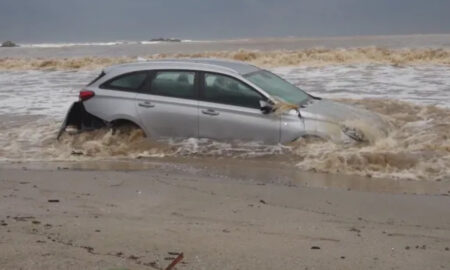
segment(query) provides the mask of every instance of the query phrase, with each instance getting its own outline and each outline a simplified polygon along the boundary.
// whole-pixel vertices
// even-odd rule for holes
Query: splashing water
[[[355,174],[369,176],[421,180],[443,180],[450,176],[450,137],[447,133],[450,129],[450,110],[431,106],[422,106],[391,100],[382,100],[364,99],[362,100],[341,100],[341,101],[370,109],[377,112],[390,122],[392,129],[387,137],[380,136],[370,143],[350,143],[342,144],[311,138],[304,138],[288,145],[265,145],[254,142],[221,142],[205,139],[164,140],[156,142],[146,137],[140,129],[124,129],[114,132],[108,128],[77,134],[64,134],[60,141],[55,141],[54,136],[58,126],[57,122],[41,121],[33,122],[28,130],[20,126],[10,128],[7,134],[9,145],[2,145],[0,156],[8,160],[57,160],[122,159],[135,159],[139,158],[180,156],[207,157],[265,158],[270,159],[278,155],[284,155],[295,161],[299,169],[330,173]]]
[[[388,137],[381,137],[369,144],[337,144],[327,141],[313,141],[301,140],[292,145],[294,154],[299,157],[298,166],[303,169],[323,172],[353,174],[372,176],[422,180],[442,180],[450,177],[450,137],[448,133],[450,129],[450,110],[438,108],[433,106],[418,106],[403,102],[388,100],[343,100],[346,102],[365,107],[380,114],[390,121],[393,127]]]

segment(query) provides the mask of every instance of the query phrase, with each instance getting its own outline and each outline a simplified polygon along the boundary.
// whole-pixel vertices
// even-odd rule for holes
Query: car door
[[[137,94],[145,83],[148,75],[147,71],[135,71],[129,73],[121,74],[109,80],[97,87],[93,87],[89,86],[84,89],[96,92],[95,93],[95,97],[83,102],[86,110],[90,113],[104,120],[109,121],[120,119],[125,119],[134,121],[138,124],[139,123],[135,108],[136,98]]]
[[[196,72],[192,71],[174,70],[160,70],[153,71],[146,86],[141,93],[137,94],[137,102],[136,107],[141,120],[147,133],[152,137],[198,137],[198,86]]]
[[[201,94],[199,104],[199,136],[209,138],[224,140],[232,140],[259,141],[272,144],[279,142],[279,131],[280,117],[275,114],[263,114],[260,109],[259,100],[266,100],[260,93],[248,85],[234,77],[222,74],[205,72],[201,74]]]

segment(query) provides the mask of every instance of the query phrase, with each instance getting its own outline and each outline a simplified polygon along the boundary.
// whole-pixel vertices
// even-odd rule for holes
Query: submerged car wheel
[[[134,130],[142,130],[143,135],[146,137],[146,135],[142,128],[138,125],[135,123],[131,121],[122,119],[119,119],[111,122],[111,126],[113,134],[120,133],[124,134],[125,133],[129,133]]]

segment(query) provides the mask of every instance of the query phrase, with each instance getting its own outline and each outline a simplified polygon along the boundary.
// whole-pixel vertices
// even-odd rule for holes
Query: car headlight
[[[367,139],[363,132],[360,130],[355,128],[344,126],[342,128],[343,133],[353,140],[360,142],[367,142]]]

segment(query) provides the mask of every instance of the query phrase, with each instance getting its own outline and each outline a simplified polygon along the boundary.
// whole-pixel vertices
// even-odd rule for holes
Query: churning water
[[[123,130],[114,134],[108,129],[74,135],[65,134],[61,141],[56,141],[55,136],[69,106],[76,98],[78,90],[99,72],[99,70],[54,71],[28,70],[0,72],[0,159],[4,161],[20,161],[108,159],[134,159],[150,157],[184,156],[203,157],[224,157],[277,159],[281,156],[302,170],[420,180],[446,180],[450,174],[450,66],[431,64],[400,66],[367,63],[363,64],[284,67],[271,68],[275,72],[314,95],[341,101],[363,107],[378,113],[393,126],[388,137],[379,139],[370,144],[337,144],[329,141],[302,139],[289,145],[266,146],[255,142],[237,143],[218,142],[205,139],[170,140],[157,142],[145,138],[140,130]]]

